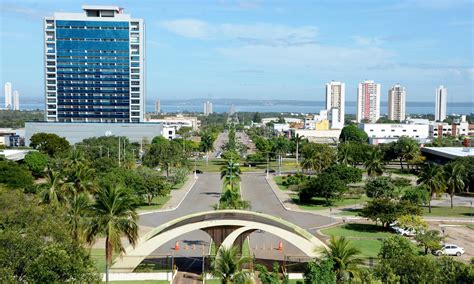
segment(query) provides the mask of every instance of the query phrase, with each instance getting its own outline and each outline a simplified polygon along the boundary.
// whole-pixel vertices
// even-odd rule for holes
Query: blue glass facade
[[[73,121],[130,122],[130,41],[129,22],[122,22],[63,20],[57,20],[55,24],[57,89],[57,121]]]

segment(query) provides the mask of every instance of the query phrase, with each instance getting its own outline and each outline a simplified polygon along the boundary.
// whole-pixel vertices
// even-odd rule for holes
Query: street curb
[[[283,208],[288,211],[295,211],[290,208],[285,206],[282,201],[278,196],[273,187],[270,183],[269,178],[271,178],[270,174],[269,176],[266,176],[265,179],[267,183],[272,190],[272,191],[277,199],[280,203]]]
[[[192,177],[194,180],[185,194],[180,201],[175,207],[167,209],[160,209],[151,211],[141,212],[143,213],[138,213],[139,216],[156,213],[173,211],[177,209],[186,198],[190,191],[192,190],[198,179],[198,177],[194,178],[195,177]]]

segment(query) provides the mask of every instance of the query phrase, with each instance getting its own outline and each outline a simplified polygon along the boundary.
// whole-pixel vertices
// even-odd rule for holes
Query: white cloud
[[[382,40],[376,37],[371,37],[357,36],[353,36],[352,38],[355,42],[356,44],[360,45],[369,46],[373,45],[377,46],[382,44],[383,42]]]
[[[317,27],[313,26],[290,27],[290,26],[265,23],[258,23],[249,25],[224,23],[225,24],[215,24],[193,19],[181,19],[177,20],[161,22],[161,26],[171,32],[184,37],[199,39],[213,39],[236,40],[247,44],[270,45],[301,45],[313,43],[315,42],[318,31]]]

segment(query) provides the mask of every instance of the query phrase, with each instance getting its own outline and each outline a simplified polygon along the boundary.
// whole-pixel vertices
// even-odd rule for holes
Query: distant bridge
[[[170,221],[154,229],[139,239],[138,243],[134,248],[130,246],[127,248],[124,256],[117,259],[111,268],[112,272],[132,272],[145,258],[162,245],[184,234],[197,230],[202,230],[208,233],[213,241],[215,242],[217,247],[229,247],[237,243],[242,244],[244,239],[251,233],[257,230],[262,230],[279,237],[292,244],[310,257],[318,257],[320,254],[318,248],[325,247],[324,243],[304,229],[294,224],[279,218],[269,215],[250,211],[238,210],[217,210],[197,213],[181,217]]]

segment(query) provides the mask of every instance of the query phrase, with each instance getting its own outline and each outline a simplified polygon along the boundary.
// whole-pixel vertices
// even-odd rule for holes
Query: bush
[[[340,164],[331,167],[325,170],[325,172],[335,175],[338,179],[342,181],[346,184],[352,183],[356,183],[362,181],[362,170],[354,167]]]
[[[306,181],[307,179],[308,181],[308,176],[304,175],[300,173],[298,173],[294,175],[288,175],[288,176],[283,178],[282,185],[288,187],[294,185],[300,185]]]
[[[401,177],[396,177],[391,179],[392,184],[397,187],[406,187],[411,185],[411,183],[409,179]]]
[[[378,178],[373,178],[368,180],[365,187],[366,189],[366,195],[371,198],[393,198],[395,195],[395,187],[391,181],[392,180],[388,177],[376,177]]]
[[[48,156],[45,154],[39,152],[33,151],[34,152],[30,152],[26,155],[24,160],[29,169],[35,177],[41,177],[43,176],[48,164]]]

